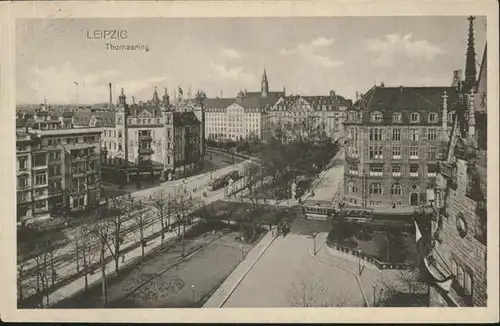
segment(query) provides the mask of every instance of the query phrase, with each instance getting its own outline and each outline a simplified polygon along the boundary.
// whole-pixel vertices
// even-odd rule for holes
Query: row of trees
[[[119,275],[120,267],[120,259],[124,261],[124,242],[139,242],[144,257],[148,239],[153,233],[154,224],[160,224],[161,244],[165,241],[166,232],[173,231],[180,239],[182,247],[182,256],[184,256],[184,242],[186,227],[190,222],[190,215],[195,205],[195,199],[184,187],[176,189],[172,194],[159,193],[148,203],[135,200],[130,196],[125,196],[107,199],[107,204],[96,208],[96,214],[102,217],[101,219],[88,219],[74,229],[73,238],[67,245],[74,248],[69,250],[73,256],[69,263],[76,263],[76,272],[84,276],[85,290],[89,288],[89,276],[100,269],[102,282],[103,304],[107,305],[106,272],[107,257],[114,261],[115,275]],[[35,294],[39,307],[49,306],[50,288],[56,283],[57,273],[58,252],[54,248],[50,241],[38,245],[34,259],[34,270],[28,271],[26,262],[18,263],[18,299],[23,300],[27,291]],[[151,227],[150,235],[145,231]]]

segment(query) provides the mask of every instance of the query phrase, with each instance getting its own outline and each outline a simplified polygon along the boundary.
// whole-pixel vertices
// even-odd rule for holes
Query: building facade
[[[278,100],[282,96],[284,96],[285,92],[270,92],[268,80],[266,71],[264,71],[262,79],[260,92],[254,92],[240,91],[236,98],[209,98],[204,101],[205,113],[205,138],[212,140],[230,140],[235,141],[245,139],[253,138],[261,140],[266,139],[266,133],[270,128],[270,123],[268,111]]]
[[[485,133],[486,117],[486,45],[484,51],[482,63],[478,78],[476,78],[473,24],[474,17],[469,17],[469,34],[466,60],[465,79],[460,80],[457,86],[462,104],[454,111],[452,132],[447,139],[447,155],[440,163],[437,179],[436,192],[436,215],[431,225],[432,235],[430,248],[425,260],[430,276],[430,306],[473,306],[486,307],[487,301],[487,161]]]
[[[269,111],[269,118],[273,129],[279,128],[282,130],[300,130],[300,136],[307,138],[312,129],[319,129],[324,130],[326,136],[334,141],[344,136],[343,123],[347,117],[347,111],[352,105],[352,101],[348,100],[341,96],[336,95],[332,90],[328,96],[302,96],[298,95],[294,96],[282,97],[275,103]],[[291,131],[287,137],[292,140],[297,133]]]
[[[100,140],[102,129],[98,127],[89,127],[81,128],[74,125],[71,120],[65,119],[61,116],[51,115],[46,111],[40,111],[33,115],[18,119],[16,123],[18,128],[17,136],[18,200],[18,221],[22,223],[28,223],[33,220],[46,218],[63,211],[68,214],[86,209],[99,203],[101,190],[100,179]]]
[[[368,206],[417,206],[433,201],[438,162],[443,154],[443,137],[449,133],[448,108],[457,106],[457,89],[450,87],[387,87],[382,84],[371,89],[356,102],[353,109],[348,111],[347,119],[344,124],[348,141],[344,177],[344,201],[353,205]]]
[[[166,89],[161,101],[156,88],[150,101],[137,103],[132,98],[132,104],[128,104],[123,89],[115,106],[110,102],[111,111],[102,113],[95,113],[95,120],[105,121],[103,129],[102,145],[104,161],[103,167],[106,178],[131,182],[131,177],[137,181],[142,176],[157,177],[162,180],[171,180],[182,177],[200,170],[203,166],[204,156],[203,128],[204,110],[201,104],[189,108],[172,105]]]

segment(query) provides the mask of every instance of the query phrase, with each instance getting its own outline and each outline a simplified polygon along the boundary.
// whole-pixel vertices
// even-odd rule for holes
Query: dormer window
[[[413,112],[412,114],[411,112],[410,118],[410,122],[412,123],[416,123],[420,122],[420,114],[417,112]]]
[[[372,123],[373,122],[382,122],[383,119],[382,114],[381,112],[373,112],[371,116]]]
[[[393,123],[401,123],[402,121],[402,114],[400,113],[393,113],[392,120]]]
[[[428,119],[430,123],[436,123],[438,119],[437,118],[437,114],[435,113],[429,113]]]

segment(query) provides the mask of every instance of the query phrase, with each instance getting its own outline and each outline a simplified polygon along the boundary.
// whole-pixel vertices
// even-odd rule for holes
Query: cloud
[[[424,60],[431,61],[437,56],[445,52],[443,49],[436,45],[430,43],[426,40],[412,40],[412,34],[407,34],[403,36],[399,34],[389,34],[379,38],[368,39],[363,42],[366,49],[376,55],[375,63],[380,66],[386,66],[391,64],[399,57],[404,57],[416,60]]]
[[[319,52],[321,48],[326,48],[333,44],[333,39],[324,37],[320,37],[313,40],[308,43],[300,43],[293,49],[282,49],[277,53],[281,56],[289,56],[295,54],[300,55],[304,60],[308,62],[314,66],[321,68],[331,68],[345,64],[343,61],[337,60],[332,59],[329,55],[323,54]]]
[[[221,50],[219,51],[225,56],[232,59],[238,59],[243,57],[244,55],[240,53],[236,50],[228,48],[219,49]]]
[[[324,47],[329,46],[333,43],[333,39],[330,38],[320,37],[311,42],[312,47],[313,46],[320,47]]]
[[[244,71],[243,67],[239,67],[229,68],[222,64],[212,64],[211,66],[214,71],[222,78],[242,82],[248,84],[255,83],[256,79],[254,74]]]
[[[67,62],[58,66],[52,66],[45,68],[35,68],[29,76],[27,82],[29,94],[20,94],[26,101],[30,100],[40,104],[46,98],[48,102],[55,103],[83,103],[85,104],[103,102],[107,102],[109,97],[108,82],[114,83],[115,87],[124,88],[127,96],[131,96],[148,88],[153,88],[155,84],[166,81],[169,77],[153,77],[143,78],[137,77],[130,79],[120,75],[119,71],[113,70],[95,71],[91,73],[80,72]],[[113,96],[117,97],[117,89],[115,88]],[[123,83],[122,80],[129,80]]]
[[[298,51],[294,50],[281,49],[278,53],[280,56],[287,56],[295,54]]]

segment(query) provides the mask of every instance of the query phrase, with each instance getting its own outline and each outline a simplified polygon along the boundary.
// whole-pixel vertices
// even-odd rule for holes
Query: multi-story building
[[[266,133],[269,129],[270,120],[267,110],[275,104],[279,98],[285,95],[285,91],[281,92],[270,92],[266,71],[264,69],[261,85],[261,92],[255,92],[240,91],[236,98],[217,98],[207,99],[204,101],[205,113],[205,138],[213,140],[239,140],[253,138],[261,140],[266,138]]]
[[[478,81],[476,77],[473,25],[474,17],[470,17],[468,46],[466,59],[465,80],[461,80],[457,86],[461,105],[454,111],[452,131],[447,139],[447,154],[439,164],[436,188],[436,215],[431,224],[432,236],[429,247],[424,254],[424,261],[430,276],[430,306],[479,306],[486,307],[487,303],[487,163],[486,146],[486,46],[484,52]],[[480,94],[479,99],[475,94]]]
[[[343,123],[346,119],[347,115],[347,111],[352,105],[352,101],[338,95],[334,91],[330,91],[329,96],[303,96],[297,95],[293,96],[281,97],[272,107],[269,111],[269,114],[272,128],[280,128],[280,130],[300,130],[300,137],[307,137],[312,129],[316,130],[319,128],[324,131],[326,136],[330,138],[334,141],[344,136]],[[291,139],[298,133],[294,132],[287,136]]]
[[[129,183],[133,178],[138,182],[139,176],[156,176],[163,180],[171,180],[200,170],[203,165],[204,151],[203,132],[202,128],[204,117],[202,105],[197,105],[190,110],[179,110],[170,103],[170,98],[166,89],[161,101],[155,88],[152,99],[146,102],[137,102],[132,96],[132,104],[128,104],[123,88],[115,107],[112,102],[111,85],[109,107],[108,112],[74,113],[73,120],[83,125],[98,124],[103,126],[103,133],[101,143],[103,155],[103,178],[109,179],[113,181],[122,180]]]
[[[433,200],[433,189],[435,184],[438,162],[441,158],[443,147],[442,139],[448,132],[448,107],[454,108],[457,104],[457,89],[452,87],[387,87],[382,84],[371,89],[354,103],[354,109],[348,111],[348,117],[344,124],[348,140],[344,178],[344,201],[355,205],[368,206],[417,206]]]
[[[101,190],[100,179],[100,138],[102,130],[98,127],[79,128],[61,116],[51,115],[46,111],[40,111],[31,116],[25,116],[16,122],[18,128],[17,137],[17,150],[19,175],[18,180],[18,220],[28,222],[33,219],[41,219],[63,209],[67,209],[67,213],[83,210],[99,202]]]

